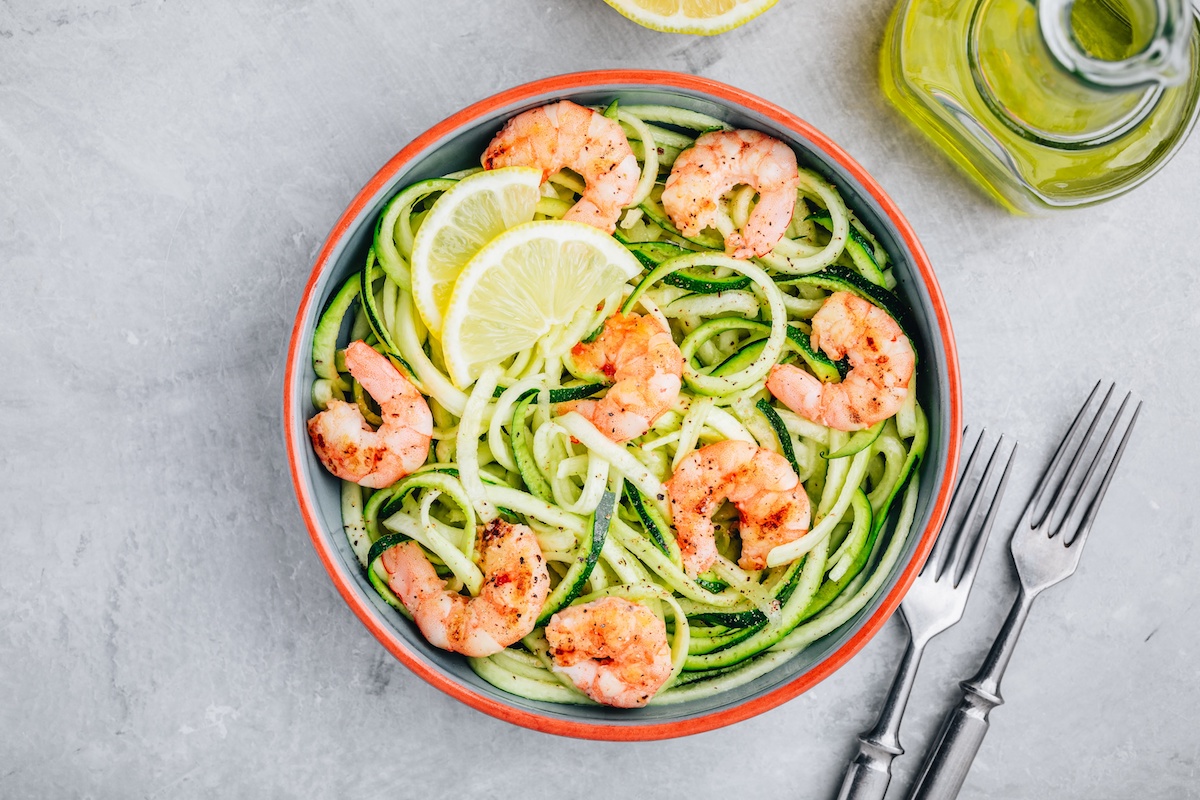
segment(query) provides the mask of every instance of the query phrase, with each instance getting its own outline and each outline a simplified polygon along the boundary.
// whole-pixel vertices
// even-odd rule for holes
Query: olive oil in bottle
[[[901,0],[888,25],[881,58],[882,86],[890,101],[1002,204],[1019,213],[1100,202],[1135,187],[1159,169],[1183,141],[1196,119],[1200,86],[1200,18],[1178,0]]]

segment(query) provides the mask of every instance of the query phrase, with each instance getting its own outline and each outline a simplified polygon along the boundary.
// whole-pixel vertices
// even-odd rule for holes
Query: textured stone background
[[[952,312],[962,360],[966,418],[1018,436],[1024,451],[1002,522],[1010,523],[1073,409],[1101,375],[1132,385],[1147,402],[1139,429],[1098,521],[1079,574],[1038,602],[1005,683],[1006,698],[963,792],[963,798],[1175,798],[1198,795],[1200,660],[1196,519],[1200,306],[1195,239],[1200,216],[1200,142],[1193,140],[1150,185],[1105,206],[1037,220],[1012,218],[981,197],[882,102],[875,73],[886,0],[785,0],[758,21],[714,39],[660,35],[634,27],[597,0],[210,2],[0,1],[0,328],[9,389],[0,402],[0,797],[248,797],[607,796],[795,798],[832,796],[857,733],[872,722],[904,641],[895,621],[843,670],[796,701],[740,725],[682,740],[626,745],[563,740],[515,728],[456,703],[414,677],[379,646],[339,600],[310,546],[286,475],[280,417],[282,370],[290,321],[316,250],[343,206],[383,162],[412,137],[458,108],[519,82],[576,69],[625,66],[689,71],[737,85],[793,110],[842,143],[900,203],[931,254]],[[901,796],[957,682],[975,670],[1015,591],[1006,552],[993,545],[964,622],[930,646],[906,721],[893,796]]]

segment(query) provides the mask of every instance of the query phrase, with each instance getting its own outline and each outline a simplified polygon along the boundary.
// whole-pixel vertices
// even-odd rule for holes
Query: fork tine
[[[1013,442],[1007,458],[997,487],[994,492],[982,525],[969,552],[969,557],[964,556],[963,563],[958,570],[954,584],[956,588],[965,580],[968,585],[972,583],[980,563],[1004,494],[1019,443]],[[1006,437],[1002,436],[996,447],[993,457],[1000,452]],[[981,485],[990,480],[990,475],[986,475]],[[989,462],[989,474],[994,466]]]
[[[1096,491],[1069,540],[1064,536],[1065,546],[1071,547],[1078,543],[1083,544],[1109,485],[1139,416],[1142,404],[1140,400],[1135,407],[1124,433],[1112,457]],[[1074,517],[1077,506],[1084,496],[1084,489],[1089,485],[1096,466],[1101,462],[1109,440],[1119,424],[1126,406],[1131,398],[1132,393],[1128,393],[1124,399],[1114,418],[1090,468],[1078,495],[1067,515],[1068,521]]]
[[[1091,457],[1087,469],[1071,497],[1067,497],[1069,487],[1065,485],[1055,501],[1056,506],[1061,507],[1066,504],[1067,508],[1056,526],[1052,518],[1049,522],[1050,530],[1048,535],[1053,538],[1060,533],[1072,531],[1072,527],[1068,524],[1087,495],[1089,483],[1097,468],[1103,461],[1104,453],[1113,434],[1131,397],[1131,393],[1127,393]],[[1081,453],[1090,443],[1090,435],[1081,448]],[[1090,434],[1099,421],[1099,414],[1088,433]]]
[[[1053,516],[1053,512],[1061,506],[1060,501],[1067,491],[1097,424],[1116,386],[1111,383],[1094,417],[1088,414],[1088,410],[1101,385],[1099,381],[1081,408],[1067,433],[1063,438],[1050,464],[1047,468],[1036,492],[1027,509],[1030,525],[1036,529]],[[1088,427],[1073,454],[1071,448],[1079,428],[1090,419]],[[1071,456],[1071,462],[1060,478],[1055,479],[1054,475],[1064,459]],[[1037,512],[1036,506],[1041,503],[1048,490],[1051,498],[1041,513]]]
[[[976,461],[981,452],[981,444],[986,433],[984,428],[975,440],[969,457],[959,476],[953,497],[939,535],[921,571],[923,574],[932,564],[935,578],[940,578],[944,570],[945,554],[950,550],[962,527],[961,523],[965,512],[965,498],[969,497],[967,486],[974,474]],[[964,439],[968,429],[964,428]]]
[[[947,543],[947,551],[939,565],[935,580],[940,580],[947,574],[954,576],[958,574],[962,552],[977,532],[972,531],[979,516],[978,512],[981,504],[986,495],[987,484],[991,475],[999,441],[987,451],[987,461],[978,480],[973,487],[968,486],[964,475],[964,481],[960,484],[962,492],[962,502],[967,508],[959,515],[962,521],[956,520],[956,531],[952,541]],[[982,434],[976,446],[976,453],[985,454]],[[956,494],[956,502],[960,496]]]
[[[1071,510],[1082,495],[1087,481],[1101,455],[1111,433],[1111,427],[1106,431],[1096,452],[1088,456],[1089,449],[1099,435],[1097,430],[1115,390],[1115,383],[1110,387],[1078,446],[1067,472],[1057,490],[1041,524],[1049,538],[1054,538],[1063,531]],[[1072,488],[1076,473],[1086,465],[1087,469],[1082,479]],[[1058,517],[1057,525],[1054,521]]]
[[[1035,518],[1039,516],[1037,512],[1037,507],[1042,501],[1050,487],[1055,472],[1065,456],[1070,442],[1082,424],[1086,412],[1100,388],[1102,382],[1098,381],[1077,413],[1067,432],[1059,443],[1054,455],[1040,477],[1037,485],[1026,506],[1025,515],[1031,525],[1035,524]],[[1041,519],[1037,518],[1036,522],[1040,523]]]
[[[970,439],[972,432],[972,428],[969,423],[962,428],[962,438],[964,443]],[[962,475],[965,471],[965,465],[960,463],[960,468],[956,472],[956,479],[961,479]],[[975,440],[976,446],[978,443],[978,438],[986,431],[986,427],[980,431],[979,437],[978,435]]]

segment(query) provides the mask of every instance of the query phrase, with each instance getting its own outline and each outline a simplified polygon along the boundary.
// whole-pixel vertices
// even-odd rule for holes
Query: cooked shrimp
[[[349,371],[380,406],[382,423],[376,431],[368,425],[356,404],[334,399],[330,400],[326,409],[309,420],[308,428],[315,452],[328,470],[338,477],[371,488],[385,488],[425,464],[432,436],[432,415],[424,397],[388,360],[362,341],[356,341],[346,349],[346,363]]]
[[[388,576],[388,585],[412,616],[424,637],[434,646],[473,657],[484,657],[498,653],[532,631],[549,592],[549,575],[537,539],[530,528],[496,519],[481,530],[481,565],[485,580],[479,594],[472,598],[448,590],[416,542],[408,541],[390,548],[382,555],[382,565]]]
[[[847,292],[836,292],[828,298],[812,319],[811,344],[836,361],[847,356],[852,368],[840,383],[826,384],[794,365],[775,365],[766,384],[772,394],[799,415],[837,430],[852,431],[867,428],[896,414],[905,400],[915,364],[911,343],[895,320],[886,312],[865,300]]]
[[[749,570],[764,569],[770,549],[796,539],[807,532],[810,520],[809,499],[794,470],[783,456],[743,441],[725,440],[704,447],[687,455],[666,484],[684,567],[688,574],[694,576],[707,571],[716,559],[717,553],[711,516],[724,500],[732,502],[740,512],[739,533],[741,544],[740,567]]]
[[[590,342],[580,342],[570,351],[576,367],[583,372],[600,375],[615,382],[601,400],[583,400],[561,406],[563,413],[574,411],[585,417],[613,442],[623,442],[641,435],[666,411],[673,405],[680,392],[683,358],[669,331],[655,317],[618,313],[607,320],[599,337]]]
[[[640,169],[623,130],[616,121],[569,101],[563,101],[524,112],[511,119],[495,137],[483,154],[482,163],[485,169],[512,166],[529,166],[542,169],[544,182],[553,174],[566,167],[580,174],[586,184],[580,200],[565,214],[565,219],[583,222],[611,234],[622,209],[633,200],[640,175]]]
[[[685,236],[695,236],[708,227],[720,229],[720,197],[737,185],[749,185],[759,192],[759,199],[742,230],[724,230],[726,251],[731,257],[743,259],[768,254],[783,236],[792,218],[800,179],[795,154],[788,145],[757,130],[711,131],[696,139],[694,146],[682,152],[675,161],[661,197],[666,212]]]
[[[545,630],[555,670],[568,676],[577,687],[595,701],[606,705],[627,708],[643,707],[672,674],[672,664],[665,623],[645,606],[617,597],[605,597],[585,604],[569,607],[554,614]]]

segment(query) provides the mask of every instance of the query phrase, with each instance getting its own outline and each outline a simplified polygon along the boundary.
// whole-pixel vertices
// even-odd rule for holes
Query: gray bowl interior
[[[299,447],[301,479],[308,482],[317,506],[322,535],[336,555],[334,565],[356,589],[382,626],[393,629],[416,659],[476,693],[547,718],[632,727],[690,719],[731,708],[798,678],[831,656],[875,612],[914,553],[932,515],[934,502],[948,466],[946,431],[950,423],[950,388],[947,384],[947,359],[928,289],[916,269],[913,256],[875,199],[835,162],[810,143],[758,113],[721,104],[703,95],[679,89],[650,89],[643,86],[612,84],[586,90],[537,96],[501,109],[441,140],[411,161],[373,198],[332,253],[327,271],[318,278],[314,294],[320,301],[311,304],[300,324],[303,338],[297,350],[293,384],[287,388],[297,409],[305,410],[304,416],[285,421],[297,441],[306,441],[305,420],[315,412],[309,394],[314,377],[309,356],[313,327],[326,301],[348,276],[361,268],[371,242],[375,221],[387,200],[412,182],[477,165],[480,154],[506,119],[526,109],[567,97],[582,104],[603,105],[618,97],[625,104],[670,104],[716,116],[735,126],[761,130],[792,144],[802,165],[814,169],[836,185],[849,206],[880,239],[895,262],[898,294],[909,304],[915,324],[919,359],[917,383],[920,401],[930,420],[930,440],[926,458],[920,466],[921,489],[913,529],[906,549],[880,593],[857,616],[786,663],[740,687],[717,696],[676,705],[631,710],[538,703],[500,691],[476,676],[464,658],[430,646],[413,626],[379,597],[364,576],[341,528],[339,482],[324,469],[308,447]]]

